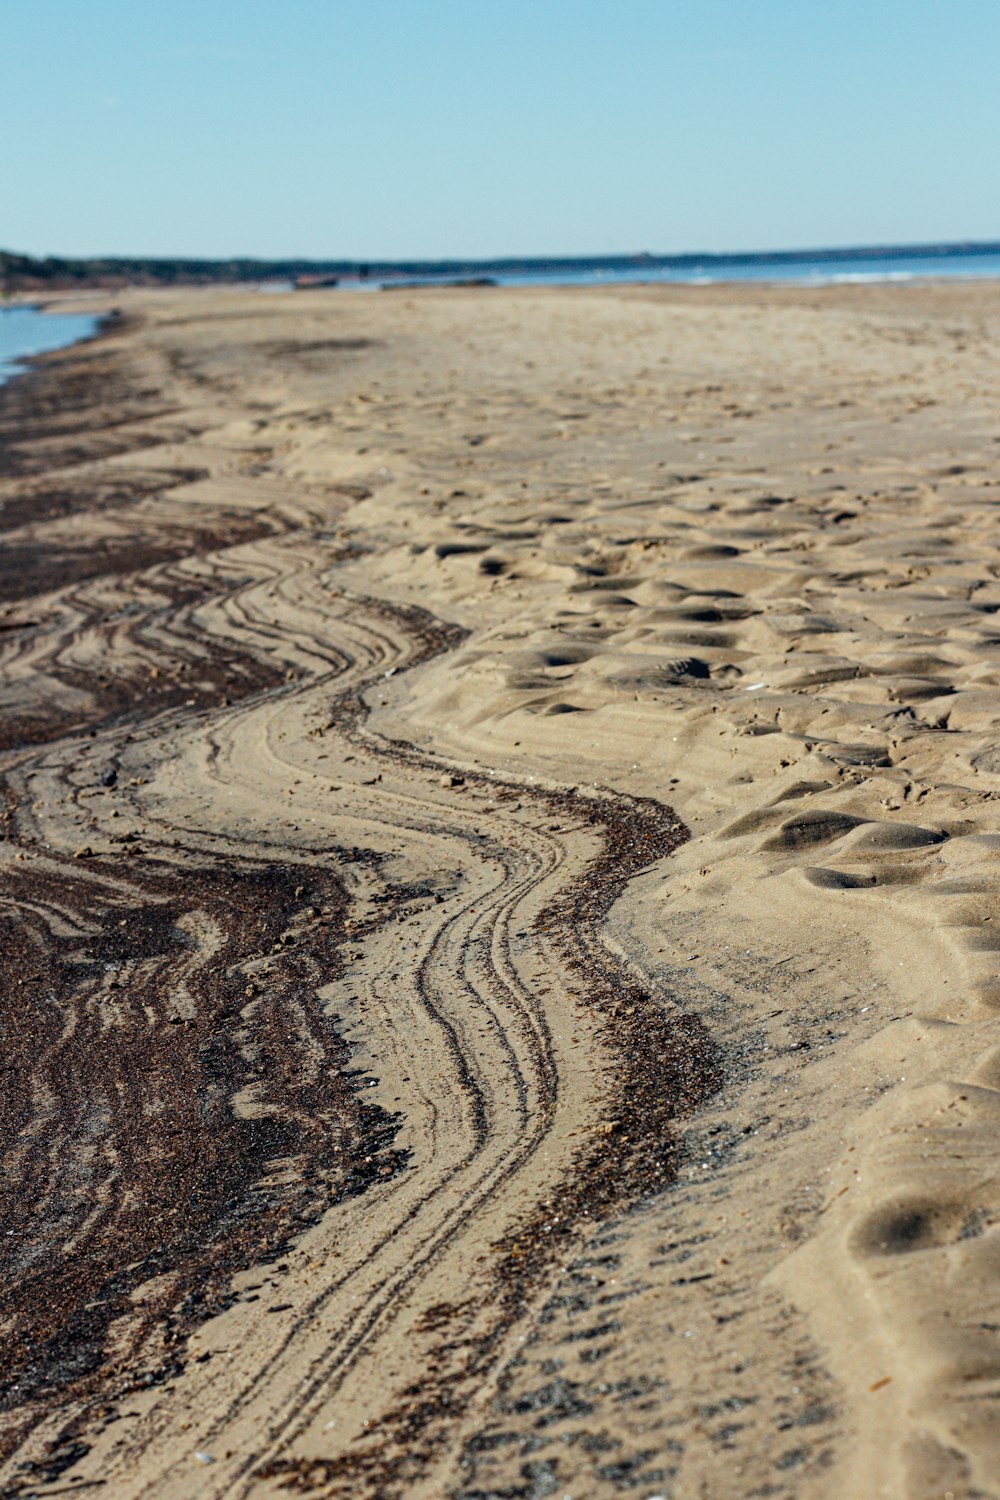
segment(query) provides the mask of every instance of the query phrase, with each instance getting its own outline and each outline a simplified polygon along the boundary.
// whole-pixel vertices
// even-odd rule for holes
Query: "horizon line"
[[[362,266],[391,269],[480,267],[484,269],[532,265],[636,263],[685,264],[704,262],[721,263],[750,260],[786,262],[825,258],[869,258],[888,255],[1000,254],[1000,240],[971,240],[967,239],[912,242],[881,242],[818,247],[772,249],[660,251],[636,250],[576,254],[571,252],[477,256],[418,256],[414,257],[257,255],[194,255],[176,252],[139,253],[105,252],[86,255],[42,254],[0,249],[0,259],[71,264],[98,262],[117,264],[174,262],[203,265],[286,266],[309,266],[345,269]]]

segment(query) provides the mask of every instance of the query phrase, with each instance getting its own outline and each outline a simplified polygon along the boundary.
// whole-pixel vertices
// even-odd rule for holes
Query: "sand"
[[[1000,1495],[1000,933],[1000,584],[997,380],[1000,286],[975,283],[827,288],[455,289],[394,294],[125,293],[100,339],[52,357],[0,393],[0,588],[4,1092],[1,1487],[11,1497],[99,1490],[115,1497],[382,1496],[970,1497]]]

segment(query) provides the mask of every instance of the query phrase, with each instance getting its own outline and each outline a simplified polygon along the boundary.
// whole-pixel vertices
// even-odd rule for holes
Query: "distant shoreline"
[[[0,250],[0,288],[6,294],[69,289],[241,284],[281,281],[294,285],[392,283],[402,279],[433,283],[443,279],[496,277],[532,281],[588,279],[732,279],[715,274],[740,269],[744,275],[733,279],[765,279],[761,273],[770,268],[797,268],[858,266],[864,270],[888,263],[931,263],[915,275],[957,274],[943,270],[946,262],[973,265],[995,257],[1000,275],[1000,240],[996,241],[841,247],[805,250],[656,254],[651,253],[473,259],[378,261],[238,258],[217,260],[168,257],[38,258]]]

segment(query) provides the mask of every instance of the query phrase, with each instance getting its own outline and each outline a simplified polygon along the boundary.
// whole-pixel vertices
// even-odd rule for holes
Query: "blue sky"
[[[4,7],[0,101],[0,246],[36,253],[192,254],[374,258],[775,248],[1000,237],[999,2],[992,0],[556,0],[173,0],[159,7],[128,0],[47,0]]]

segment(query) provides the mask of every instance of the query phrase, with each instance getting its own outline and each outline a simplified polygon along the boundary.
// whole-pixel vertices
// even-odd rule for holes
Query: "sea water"
[[[809,286],[878,282],[905,282],[930,278],[961,279],[1000,278],[1000,254],[955,253],[926,255],[900,253],[852,258],[822,256],[792,261],[767,261],[757,257],[695,260],[678,265],[637,262],[600,268],[558,269],[493,274],[501,284],[516,285],[544,284],[659,283],[705,285],[723,282],[746,282]]]
[[[934,247],[887,247],[885,251],[784,252],[714,255],[570,257],[464,262],[378,264],[364,274],[345,268],[340,284],[344,290],[367,291],[399,285],[448,285],[464,279],[485,278],[494,284],[508,286],[648,284],[703,285],[730,282],[815,287],[840,284],[917,282],[929,279],[1000,279],[1000,250],[993,246],[979,248],[958,245]]]
[[[43,312],[31,305],[17,305],[9,307],[0,307],[0,384],[23,371],[25,360],[33,356],[59,349],[91,336],[96,330],[99,320],[95,315]]]

